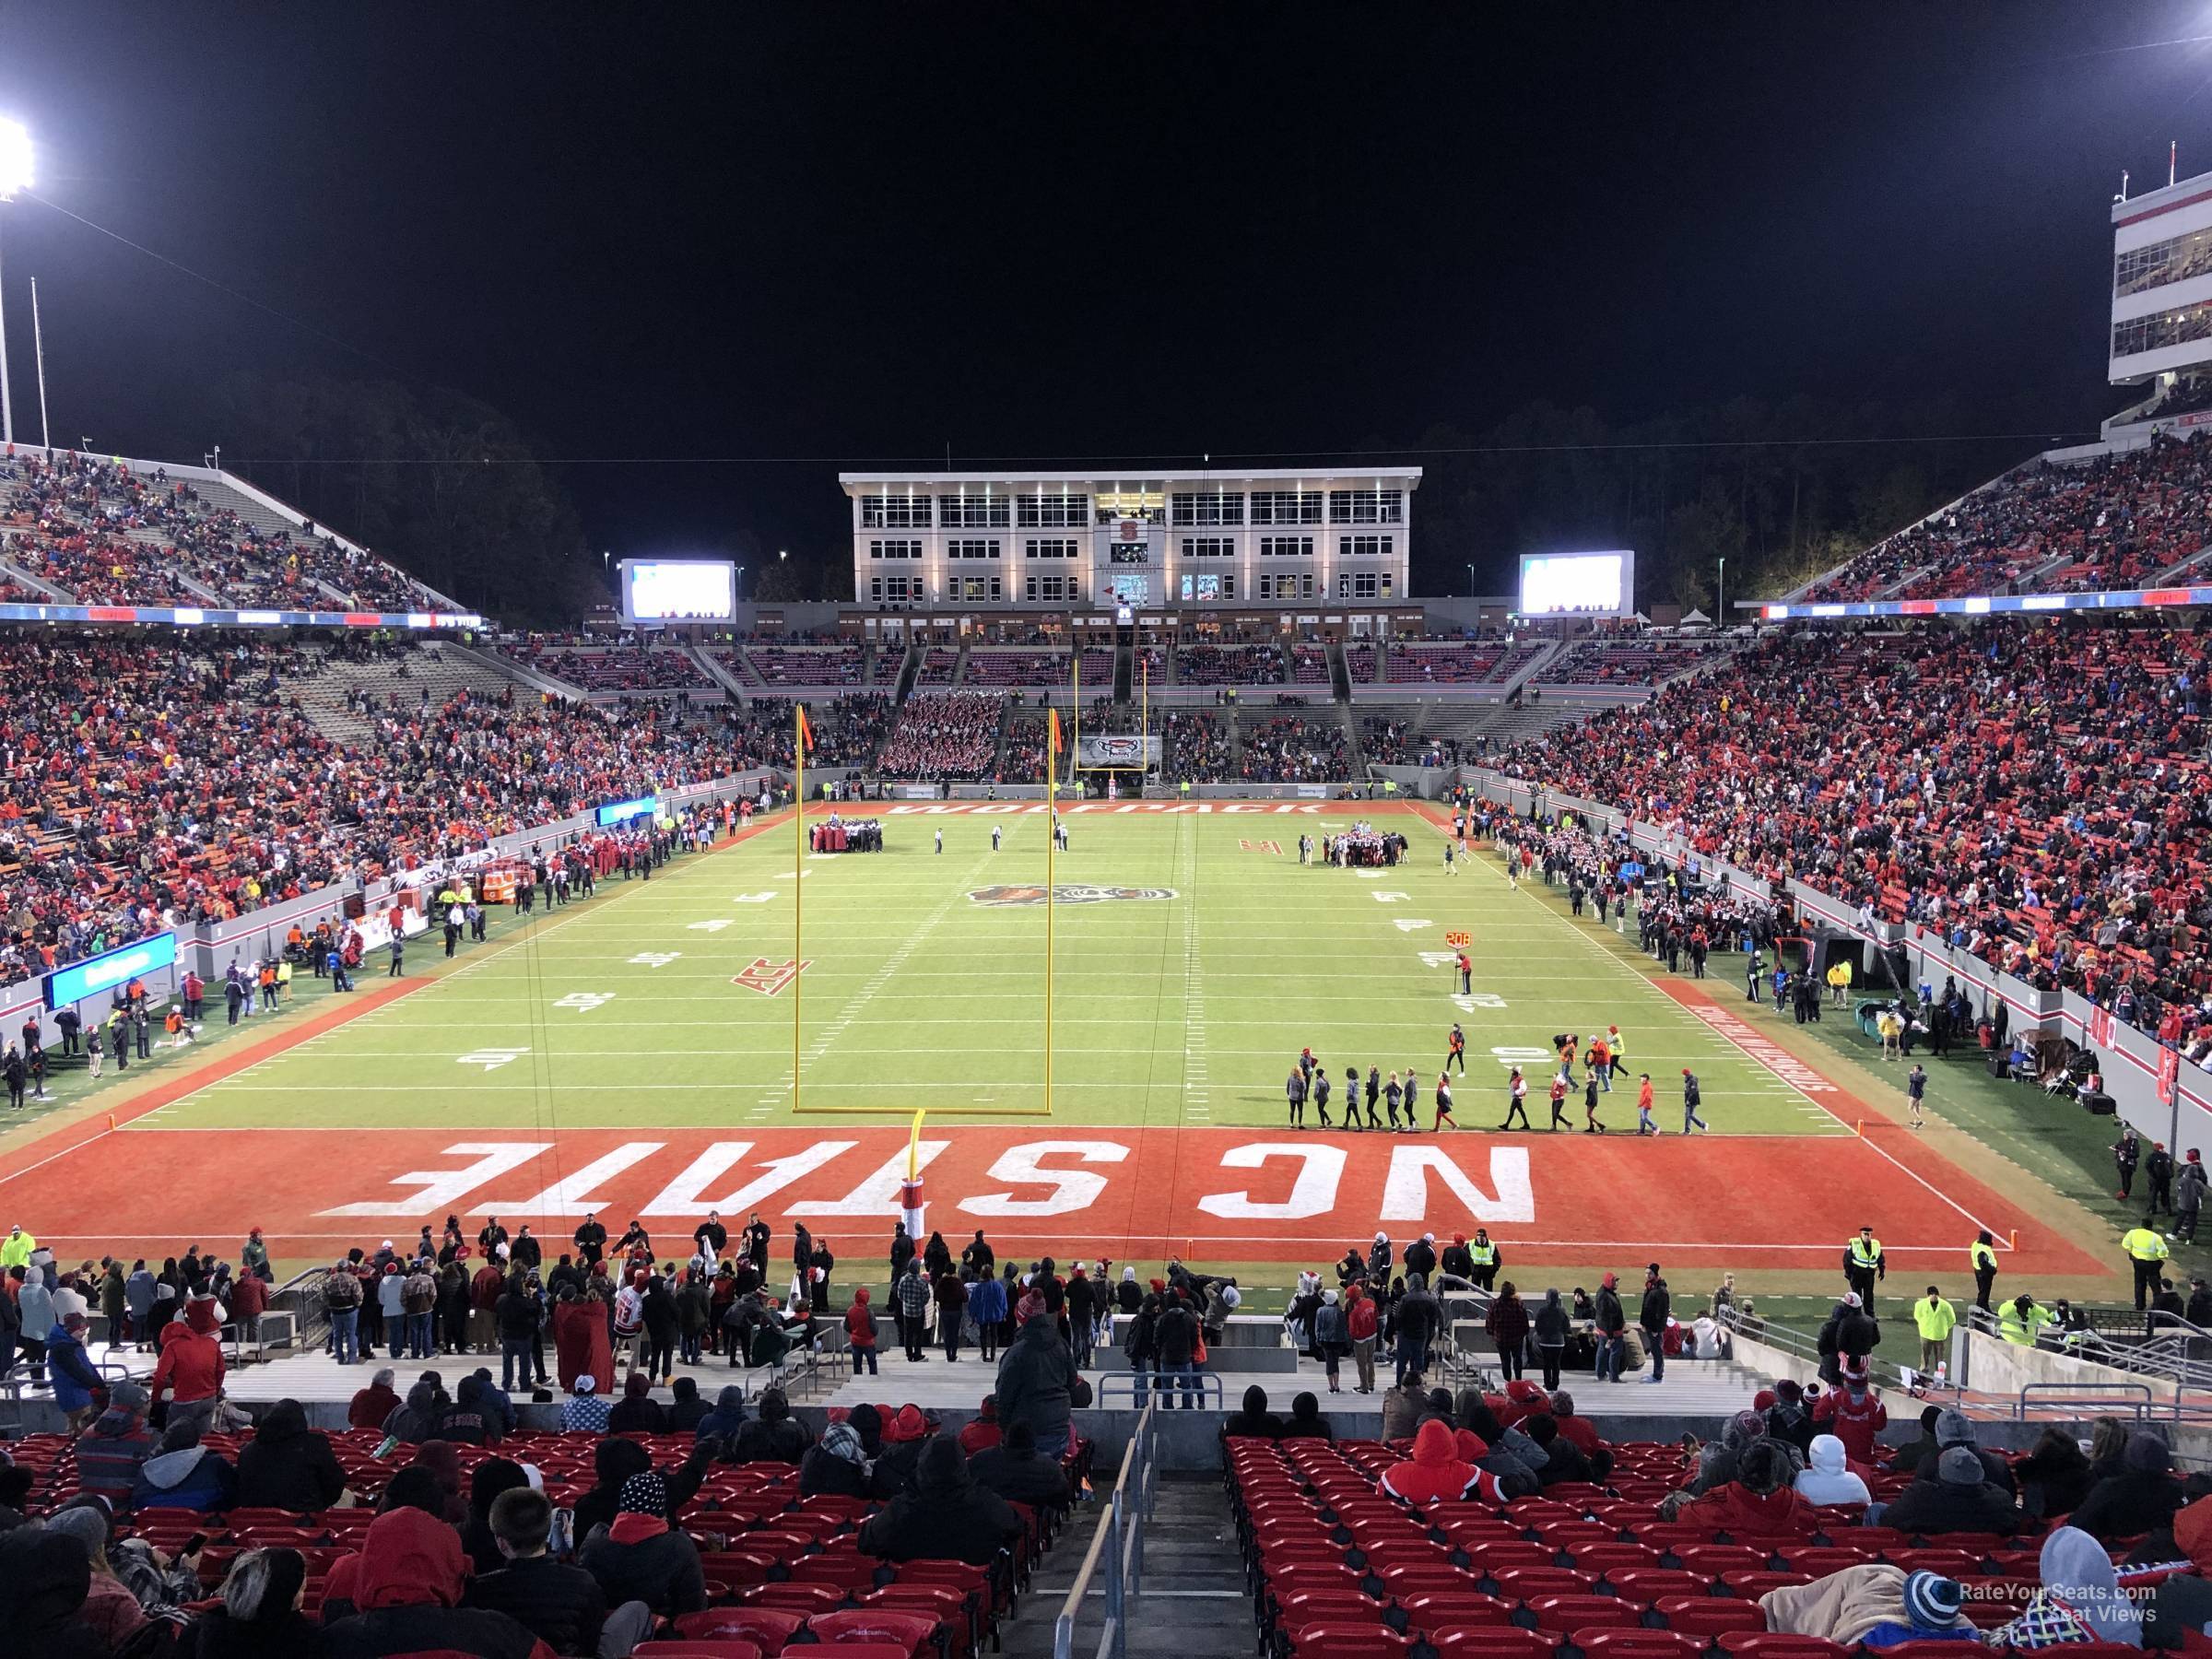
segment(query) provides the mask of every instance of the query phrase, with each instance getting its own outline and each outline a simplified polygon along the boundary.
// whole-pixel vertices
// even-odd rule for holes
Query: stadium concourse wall
[[[2010,1029],[2031,1028],[2065,1037],[2095,1053],[2116,1113],[2146,1136],[2180,1151],[2195,1146],[2212,1154],[2212,1076],[2192,1065],[2153,1036],[2112,1017],[2075,991],[2042,990],[1943,941],[1941,935],[1917,924],[1877,923],[1868,929],[1843,901],[1792,877],[1778,891],[1775,884],[1710,857],[1657,826],[1632,819],[1617,808],[1475,767],[1459,774],[1470,790],[1524,817],[1534,810],[1571,813],[1612,832],[1625,832],[1632,845],[1725,877],[1731,888],[1792,905],[1800,916],[1831,935],[1870,946],[1901,964],[1912,982],[1938,985],[1948,975],[1977,996],[1985,1013],[2003,1004]]]
[[[288,930],[296,922],[310,929],[319,920],[343,913],[347,900],[357,895],[371,908],[400,889],[443,875],[445,861],[433,861],[416,869],[396,872],[367,884],[333,884],[219,923],[171,929],[177,946],[175,964],[143,975],[152,1002],[158,1005],[174,994],[185,971],[196,968],[219,995],[219,976],[234,955],[251,959],[279,951]],[[597,826],[595,814],[588,812],[493,838],[467,857],[469,863],[564,846]],[[663,791],[660,797],[669,807],[688,807],[757,795],[764,783],[781,786],[786,780],[771,770],[759,769],[703,783]],[[0,1026],[13,1033],[30,1017],[40,1019],[43,1042],[52,1047],[60,1041],[53,1012],[45,1009],[40,978],[0,990]],[[103,990],[75,1004],[88,1026],[104,1017],[112,993]]]

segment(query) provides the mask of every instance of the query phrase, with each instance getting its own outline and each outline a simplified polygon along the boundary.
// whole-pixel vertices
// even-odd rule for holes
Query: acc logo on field
[[[1063,884],[1054,889],[1057,903],[1085,903],[1118,900],[1160,900],[1177,898],[1174,889]],[[991,906],[1043,904],[1047,890],[1041,885],[998,885],[971,891],[970,898],[977,903]]]
[[[771,962],[764,958],[755,958],[740,974],[733,977],[731,983],[768,995],[774,995],[792,982],[805,968],[811,966],[811,960]]]

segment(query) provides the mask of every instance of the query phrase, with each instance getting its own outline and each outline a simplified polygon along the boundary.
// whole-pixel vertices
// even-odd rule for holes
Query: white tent
[[[1681,626],[1711,625],[1712,618],[1700,611],[1693,608],[1680,618]]]

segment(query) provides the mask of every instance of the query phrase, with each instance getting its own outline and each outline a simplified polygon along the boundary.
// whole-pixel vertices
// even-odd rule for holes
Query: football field
[[[888,1236],[916,1111],[930,1223],[956,1239],[979,1225],[1019,1250],[1232,1261],[1324,1259],[1374,1232],[1492,1230],[1512,1261],[1641,1264],[1653,1253],[1746,1266],[1825,1267],[1863,1219],[1878,1225],[1894,1257],[1957,1260],[1980,1225],[2053,1271],[2076,1271],[2079,1250],[1923,1148],[1857,1132],[1865,1111],[1846,1091],[1730,1012],[1740,985],[1653,981],[1604,932],[1509,884],[1495,855],[1479,850],[1447,875],[1443,828],[1421,809],[1316,802],[1198,807],[1095,803],[1065,809],[1070,845],[1053,862],[1051,1094],[1046,1091],[1047,817],[1036,804],[883,806],[884,852],[801,855],[788,818],[586,902],[513,923],[442,974],[387,982],[372,958],[354,999],[289,1036],[209,1062],[67,1160],[72,1207],[128,1214],[149,1240],[267,1228],[288,1257],[485,1212],[563,1238],[587,1210],[684,1236],[709,1207],[806,1222],[841,1252],[875,1254]],[[1599,1100],[1606,1135],[1584,1134],[1579,1069],[1568,1134],[1546,1130],[1555,1034],[1620,1030],[1630,1074]],[[1406,862],[1382,870],[1300,865],[1298,837],[1324,838],[1360,818],[1410,838]],[[1372,1067],[1416,1080],[1418,1130],[1346,1128],[1346,1078]],[[1332,1127],[1288,1127],[1283,1083],[1307,1046],[1335,1086]],[[1433,1133],[1433,1092],[1454,1020],[1466,1033],[1465,1073],[1453,1072],[1458,1132]],[[1497,1133],[1513,1064],[1528,1072],[1531,1132]],[[1660,1137],[1636,1137],[1635,1073],[1653,1075]],[[1682,1069],[1698,1074],[1710,1133],[1683,1136]],[[1451,940],[1467,935],[1473,987],[1456,990]],[[143,1182],[146,1169],[210,1171],[208,1179]],[[410,953],[411,971],[443,969],[428,937]]]

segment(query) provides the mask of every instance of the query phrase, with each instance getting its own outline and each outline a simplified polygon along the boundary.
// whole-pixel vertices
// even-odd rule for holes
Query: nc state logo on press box
[[[1178,896],[1173,889],[1069,884],[1058,884],[1054,890],[1058,903],[1087,903],[1117,900],[1169,900]],[[969,896],[973,901],[985,905],[1037,905],[1045,902],[1046,888],[1041,885],[1000,885],[971,890]]]

